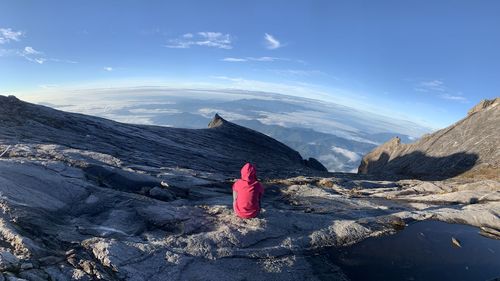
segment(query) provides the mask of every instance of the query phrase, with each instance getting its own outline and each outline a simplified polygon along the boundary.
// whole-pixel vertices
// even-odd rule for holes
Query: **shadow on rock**
[[[363,161],[358,169],[358,173],[363,174],[390,175],[396,175],[405,178],[413,178],[429,180],[441,180],[454,177],[464,173],[473,168],[478,160],[479,156],[475,154],[462,152],[440,157],[429,156],[419,150],[411,153],[391,159],[389,153],[383,152],[377,160],[371,161]]]

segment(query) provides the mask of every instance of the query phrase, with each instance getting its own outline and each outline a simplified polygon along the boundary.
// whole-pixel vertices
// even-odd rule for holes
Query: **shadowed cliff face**
[[[217,115],[211,123],[209,129],[183,129],[154,126],[134,125],[120,123],[100,118],[59,111],[47,107],[26,103],[14,97],[0,96],[0,144],[11,145],[27,143],[32,144],[54,144],[112,155],[124,161],[123,165],[131,164],[152,167],[178,167],[210,172],[217,172],[234,176],[245,162],[254,162],[262,176],[273,176],[278,172],[282,174],[307,174],[327,170],[320,164],[308,165],[308,161],[302,159],[299,153],[279,142],[265,135],[229,122]]]
[[[388,170],[397,175],[412,178],[418,178],[428,180],[439,180],[457,176],[471,169],[476,164],[478,157],[476,154],[456,153],[443,157],[436,157],[428,156],[418,150],[410,153],[391,159],[389,153],[383,152],[377,160],[371,161],[364,165],[360,166],[360,173],[365,173],[382,174]],[[429,172],[429,163],[432,163],[433,170]]]
[[[394,138],[373,150],[363,158],[358,170],[359,174],[393,174],[408,177],[434,179],[461,176],[471,178],[491,178],[496,179],[500,178],[500,98],[492,100],[485,100],[469,111],[468,116],[449,127],[438,131],[432,134],[424,136],[416,142],[411,144],[402,144],[399,138]]]

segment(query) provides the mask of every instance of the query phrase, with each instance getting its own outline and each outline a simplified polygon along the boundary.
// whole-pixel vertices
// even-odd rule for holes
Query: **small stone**
[[[84,261],[80,261],[79,265],[83,270],[84,272],[88,274],[92,274],[93,273],[93,269],[94,267],[91,261],[85,260]]]
[[[462,247],[460,241],[457,239],[453,237],[451,238],[452,244],[453,246],[459,248],[461,248]]]

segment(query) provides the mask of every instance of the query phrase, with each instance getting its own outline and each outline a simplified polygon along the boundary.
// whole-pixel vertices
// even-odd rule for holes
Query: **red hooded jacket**
[[[241,170],[241,179],[238,179],[233,185],[233,191],[237,192],[237,197],[233,205],[234,210],[237,215],[242,218],[252,218],[256,217],[259,213],[260,209],[260,201],[264,192],[262,185],[257,180],[256,175],[256,171],[253,165],[246,163]]]

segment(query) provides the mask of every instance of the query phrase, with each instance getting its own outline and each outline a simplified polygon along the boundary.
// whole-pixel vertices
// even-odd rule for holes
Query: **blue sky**
[[[81,87],[87,85],[115,86],[144,85],[234,87],[294,94],[337,102],[399,118],[405,118],[436,128],[443,127],[465,116],[467,110],[482,99],[500,95],[500,1],[174,1],[0,1],[0,94],[44,93],[62,88]]]

